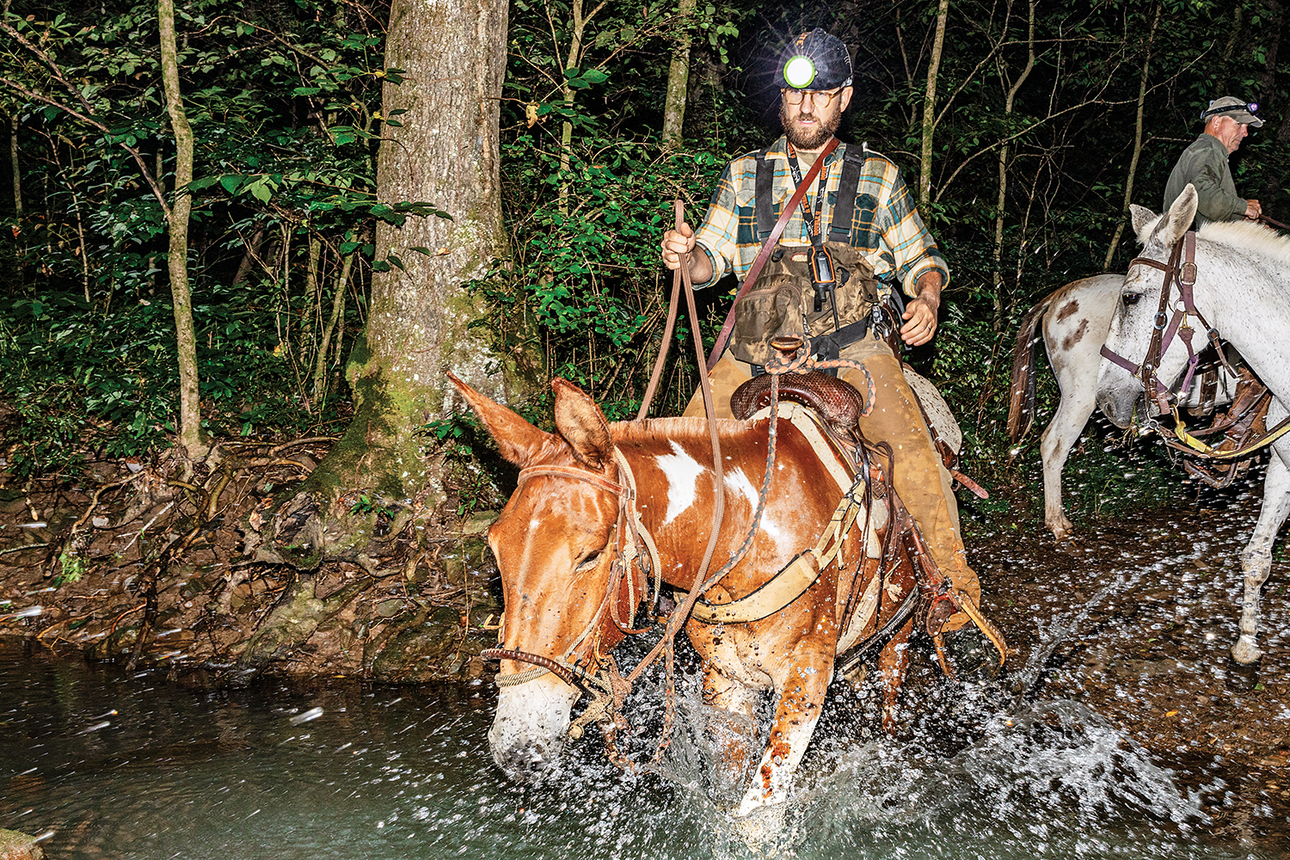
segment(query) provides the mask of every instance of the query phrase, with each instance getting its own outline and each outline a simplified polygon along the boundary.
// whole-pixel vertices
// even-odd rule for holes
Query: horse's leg
[[[1261,587],[1268,577],[1271,569],[1271,553],[1277,534],[1290,512],[1290,470],[1286,462],[1290,457],[1290,444],[1283,442],[1276,445],[1270,458],[1265,479],[1263,502],[1258,522],[1250,539],[1242,554],[1242,570],[1244,581],[1244,595],[1240,625],[1240,636],[1231,650],[1232,656],[1239,664],[1251,664],[1263,655],[1257,644],[1257,636]],[[1271,409],[1268,418],[1270,424],[1274,420]]]
[[[737,816],[746,816],[763,807],[782,803],[786,798],[796,768],[805,752],[820,716],[833,671],[836,630],[830,620],[817,622],[816,628],[826,628],[823,636],[811,636],[799,641],[791,656],[791,664],[782,677],[775,677],[775,687],[779,694],[768,743],[757,771],[737,810]]]
[[[1041,437],[1041,449],[1045,502],[1045,523],[1059,541],[1066,538],[1074,526],[1065,514],[1062,498],[1062,472],[1069,453],[1094,411],[1098,365],[1094,363],[1088,368],[1053,364],[1062,395],[1057,411]]]
[[[894,736],[896,727],[896,713],[898,696],[906,675],[909,663],[908,650],[908,641],[913,629],[913,619],[910,619],[881,650],[879,656],[879,676],[881,680],[883,695],[882,726],[889,736]]]
[[[721,761],[725,768],[727,785],[740,783],[746,776],[751,749],[751,741],[756,737],[755,720],[756,692],[709,663],[705,669],[703,693],[705,704],[724,713],[711,715],[707,721],[707,727],[721,756]]]

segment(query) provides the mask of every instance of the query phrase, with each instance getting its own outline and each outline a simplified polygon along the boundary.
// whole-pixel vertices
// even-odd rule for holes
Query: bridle
[[[1103,357],[1126,370],[1142,381],[1144,396],[1153,400],[1163,414],[1172,414],[1174,419],[1172,434],[1157,422],[1150,422],[1171,446],[1196,456],[1221,460],[1234,460],[1248,455],[1290,433],[1290,416],[1251,442],[1233,450],[1217,450],[1189,433],[1178,407],[1179,394],[1188,391],[1199,362],[1199,355],[1192,345],[1193,328],[1187,318],[1194,318],[1203,328],[1223,367],[1233,376],[1238,375],[1227,360],[1218,332],[1195,307],[1193,293],[1197,272],[1195,254],[1196,232],[1190,229],[1174,243],[1168,264],[1146,257],[1137,257],[1129,262],[1129,270],[1139,264],[1157,268],[1165,273],[1150,343],[1142,362],[1137,365],[1103,345],[1100,350]],[[1187,368],[1174,390],[1161,382],[1156,375],[1161,359],[1175,335],[1185,342],[1188,352]],[[1171,287],[1176,284],[1180,300],[1171,315],[1167,313],[1172,293]]]
[[[1177,392],[1187,392],[1199,363],[1199,354],[1192,345],[1194,330],[1188,319],[1193,317],[1205,331],[1210,344],[1214,346],[1221,362],[1234,374],[1226,361],[1217,330],[1209,324],[1195,306],[1193,292],[1197,272],[1195,262],[1196,232],[1190,230],[1173,245],[1168,264],[1146,257],[1136,257],[1128,263],[1130,272],[1135,265],[1146,265],[1165,272],[1150,343],[1141,363],[1137,364],[1111,350],[1103,343],[1101,355],[1142,381],[1145,396],[1154,401],[1162,413],[1176,412]],[[1187,368],[1175,390],[1158,380],[1157,373],[1163,355],[1176,336],[1184,342],[1188,351]],[[1180,301],[1174,304],[1172,315],[1168,312],[1175,284]]]
[[[509,660],[530,664],[533,668],[520,672],[496,675],[498,687],[516,686],[535,679],[549,672],[568,684],[593,695],[599,693],[593,686],[610,693],[614,684],[598,677],[596,671],[606,658],[598,651],[602,637],[597,635],[606,616],[623,636],[645,632],[631,627],[631,614],[648,591],[648,574],[654,573],[653,591],[656,601],[661,587],[661,565],[655,543],[643,526],[636,502],[637,495],[634,476],[626,459],[615,446],[614,451],[619,481],[611,481],[603,474],[581,466],[542,465],[523,468],[519,475],[517,490],[528,479],[540,476],[562,478],[586,483],[615,497],[618,509],[617,522],[602,553],[613,552],[605,594],[592,618],[561,656],[551,657],[514,649],[492,648],[483,650],[480,655],[485,660]],[[627,605],[627,618],[620,615],[621,604]],[[625,600],[619,601],[619,593],[626,587]]]

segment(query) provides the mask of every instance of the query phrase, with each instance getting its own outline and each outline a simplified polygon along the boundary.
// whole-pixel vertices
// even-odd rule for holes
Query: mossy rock
[[[439,680],[454,674],[463,665],[458,653],[463,651],[460,618],[456,610],[446,607],[435,610],[417,624],[420,615],[408,620],[402,628],[387,638],[371,663],[370,670],[373,679],[389,683],[421,683]]]
[[[34,837],[15,831],[0,829],[0,860],[43,860],[44,854]]]

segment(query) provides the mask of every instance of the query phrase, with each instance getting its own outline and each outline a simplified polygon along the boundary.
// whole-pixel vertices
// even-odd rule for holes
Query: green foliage
[[[88,569],[87,561],[81,556],[65,551],[58,556],[59,572],[53,579],[53,587],[58,588],[65,584],[75,583],[80,581]]]
[[[111,457],[138,456],[161,444],[173,433],[177,379],[172,310],[166,300],[141,300],[105,315],[74,294],[56,293],[40,299],[17,299],[5,311],[9,321],[0,340],[0,399],[14,406],[17,426],[9,431],[9,468],[19,475],[75,471],[88,453]],[[246,287],[239,291],[223,288],[213,290],[197,305],[199,356],[206,373],[202,411],[209,427],[226,436],[293,434],[335,417],[335,411],[311,414],[290,390],[295,371],[273,334],[282,309],[254,304],[254,289]]]
[[[401,81],[400,70],[383,68],[383,38],[366,13],[324,0],[230,9],[224,3],[198,0],[179,9],[181,88],[198,147],[194,182],[181,192],[192,196],[189,275],[194,302],[205,422],[219,434],[244,435],[298,431],[334,416],[339,358],[362,320],[363,282],[372,269],[403,265],[397,258],[373,262],[372,227],[378,220],[399,225],[410,217],[447,217],[436,205],[375,199],[375,154],[381,123],[399,120],[380,116],[381,83]],[[17,85],[46,98],[34,101],[7,90],[7,103],[21,124],[17,139],[28,211],[5,231],[0,251],[21,264],[5,286],[14,314],[1,359],[5,373],[0,392],[19,412],[18,443],[9,463],[24,473],[72,469],[88,450],[110,455],[140,453],[163,443],[173,429],[175,366],[174,324],[165,283],[167,246],[165,217],[154,187],[169,188],[173,154],[160,79],[155,4],[123,2],[40,17],[9,13],[3,19],[49,61],[10,37],[0,41],[0,59]],[[345,258],[358,254],[370,264],[354,266],[354,283],[334,282]],[[337,288],[358,297],[343,302],[337,330],[331,331],[331,302]]]

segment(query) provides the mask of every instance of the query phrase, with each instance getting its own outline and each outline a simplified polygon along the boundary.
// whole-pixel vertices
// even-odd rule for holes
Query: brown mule
[[[556,434],[543,431],[449,375],[494,438],[503,456],[521,469],[518,487],[488,535],[501,572],[505,609],[499,637],[499,704],[489,738],[495,761],[512,776],[547,768],[559,754],[570,726],[570,710],[585,687],[612,687],[618,676],[609,651],[633,630],[632,620],[654,579],[685,592],[692,587],[711,532],[715,482],[706,421],[677,418],[610,423],[586,393],[563,379],[554,379]],[[909,549],[918,538],[885,542],[888,523],[909,519],[899,507],[891,514],[883,503],[847,505],[844,496],[865,496],[863,480],[853,486],[840,455],[818,455],[808,425],[787,415],[801,408],[786,403],[778,423],[775,464],[760,516],[753,521],[767,465],[768,419],[718,421],[724,463],[725,511],[713,563],[714,571],[749,538],[749,551],[704,597],[684,627],[703,664],[705,700],[716,707],[751,719],[759,694],[771,691],[776,706],[767,746],[737,811],[741,816],[783,800],[813,732],[840,655],[878,649],[888,728],[907,666],[906,641],[930,599],[945,598],[945,584],[917,580]],[[727,740],[727,765],[746,773],[742,744]],[[881,549],[894,543],[897,557],[883,564]]]

